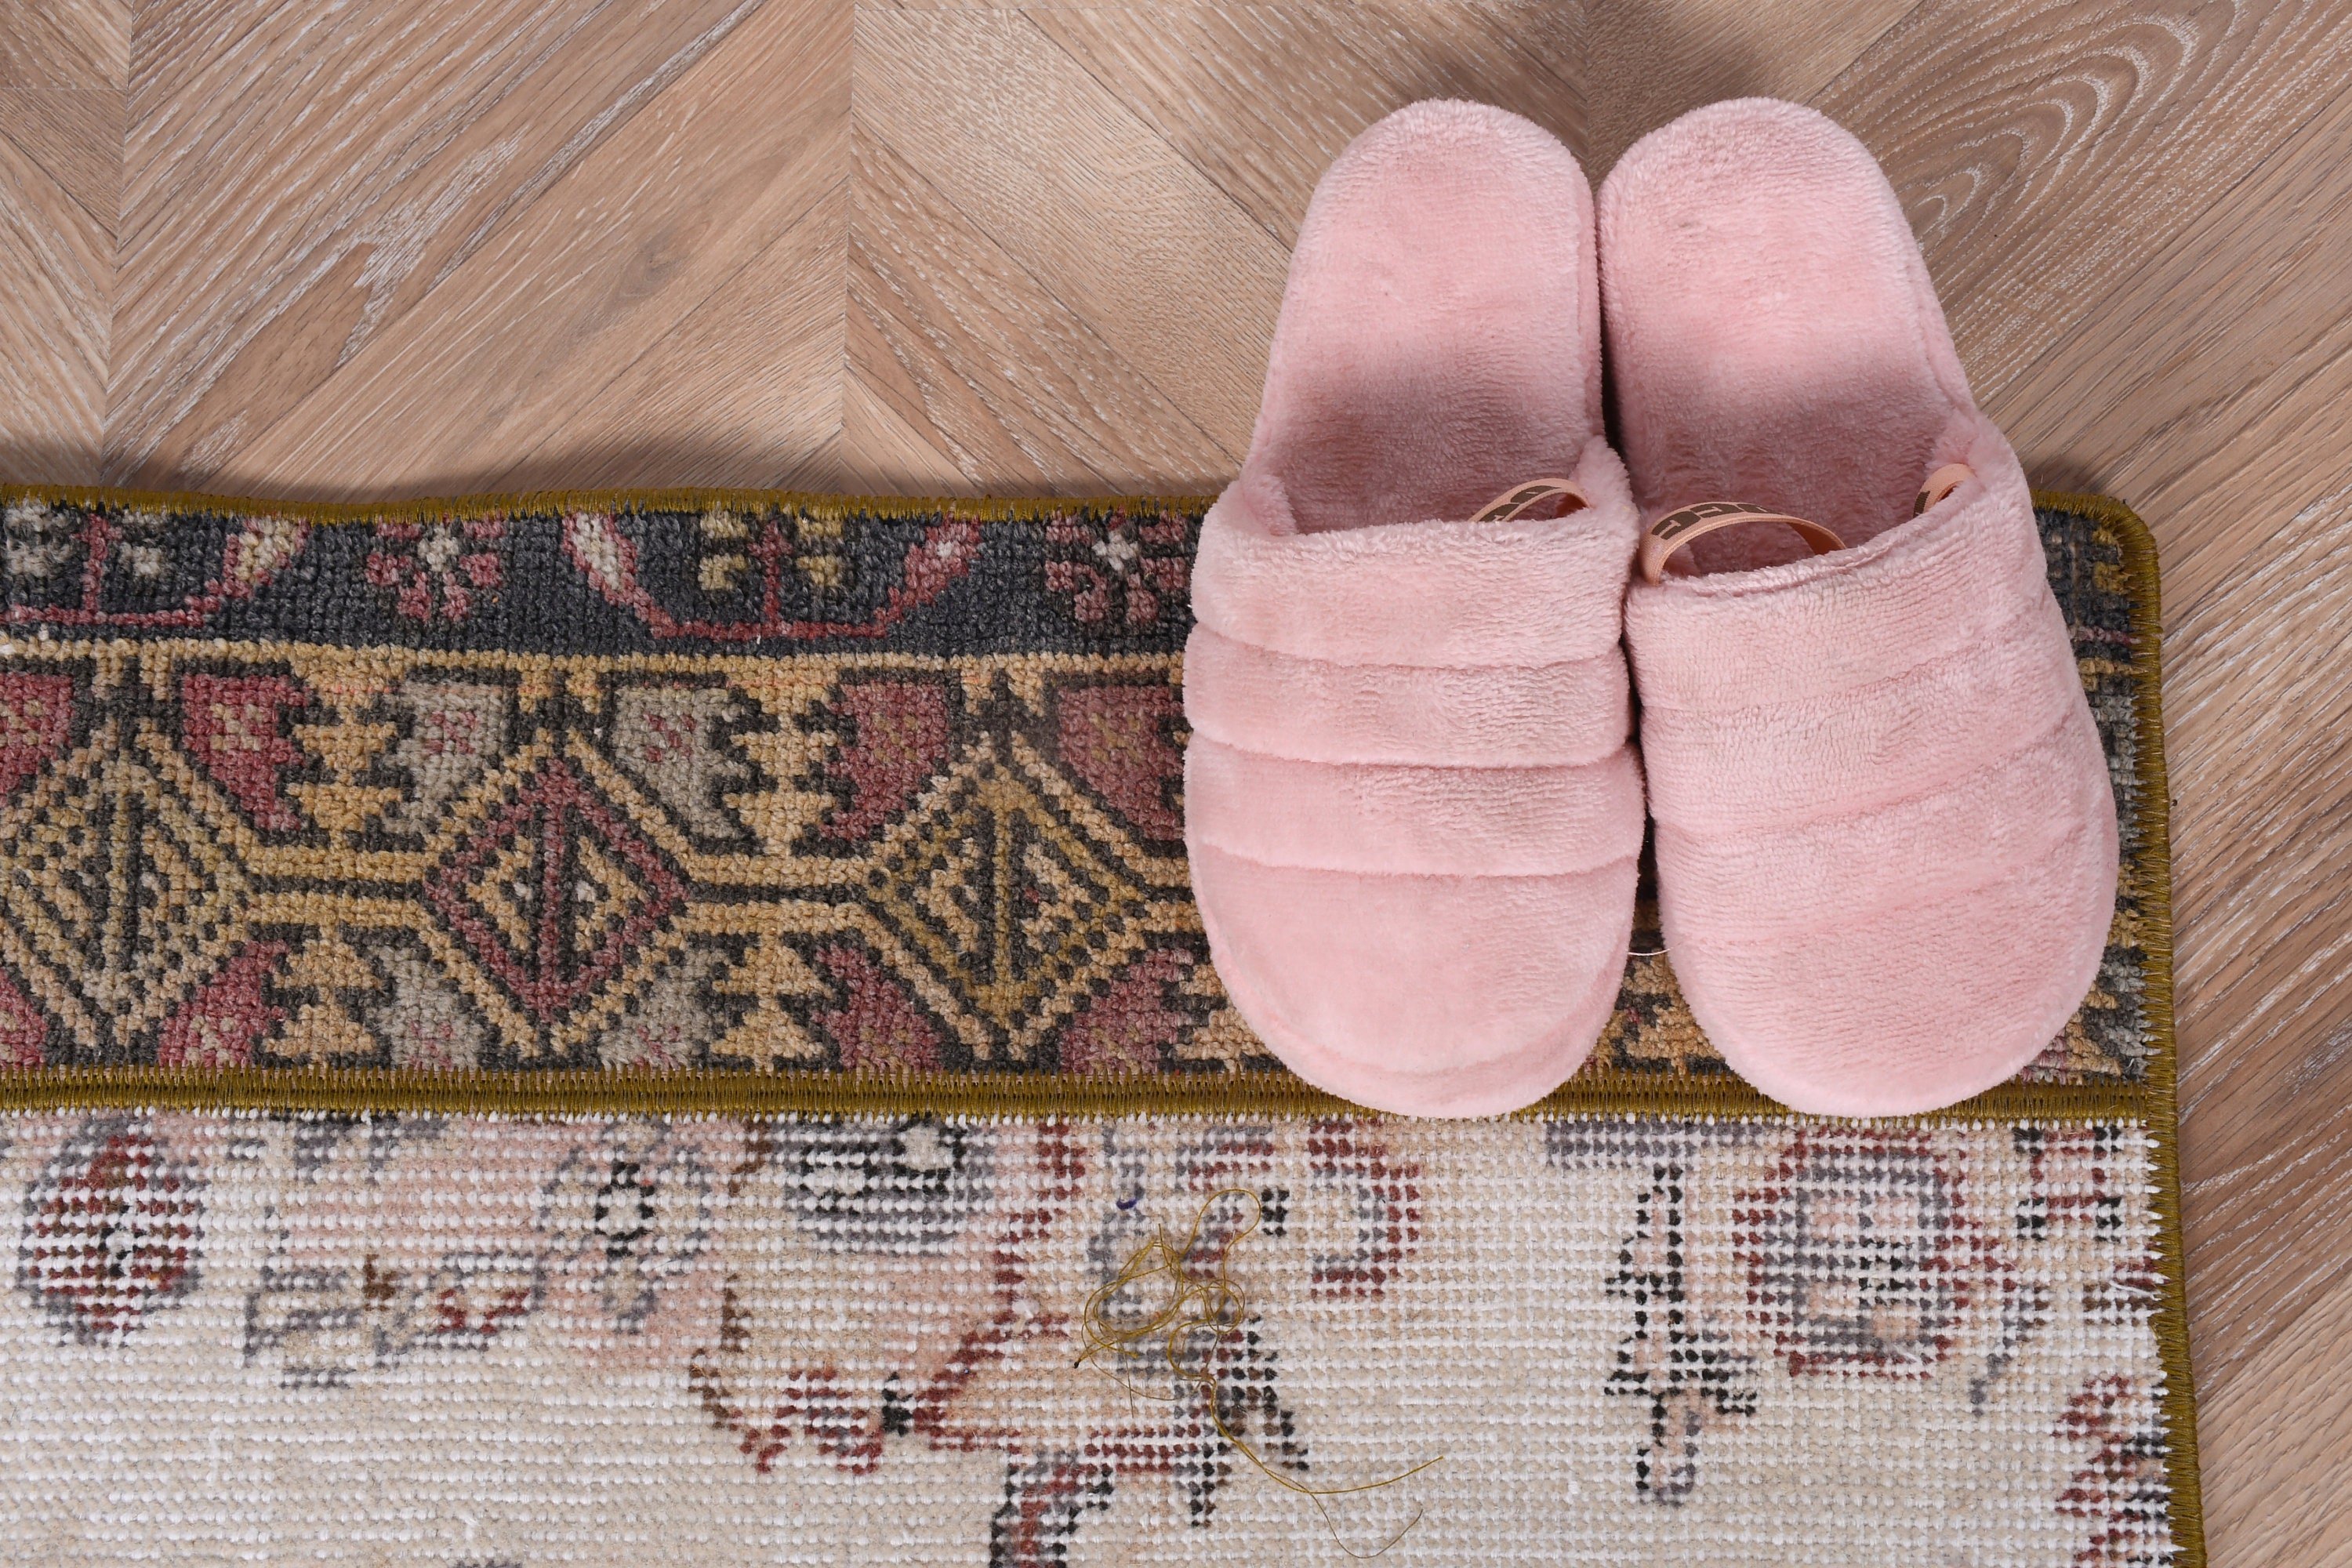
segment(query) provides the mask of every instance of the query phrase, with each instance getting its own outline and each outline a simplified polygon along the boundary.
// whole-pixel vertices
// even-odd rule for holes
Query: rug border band
[[[1231,1111],[1297,1116],[1364,1113],[1362,1109],[1282,1073],[1084,1079],[975,1072],[916,1075],[631,1073],[583,1071],[56,1067],[0,1073],[0,1110],[140,1106],[173,1108],[650,1114],[1176,1114]],[[2172,1101],[2169,873],[2158,670],[2160,630],[2154,543],[2143,522],[2124,504],[2104,496],[2034,491],[2034,504],[2095,517],[2116,530],[2139,588],[2134,605],[2139,711],[2144,780],[2138,825],[2155,884],[2147,900],[2149,1073],[2138,1084],[2004,1084],[1937,1114],[1941,1119],[2149,1120]],[[890,517],[929,515],[944,508],[991,520],[1032,520],[1074,505],[1206,506],[1209,496],[1024,498],[1002,500],[848,496],[732,489],[551,491],[370,503],[321,503],[97,487],[0,486],[0,502],[20,499],[228,511],[269,511],[329,522],[357,522],[399,515],[452,517],[524,509],[686,509],[719,505],[803,508],[811,511]],[[1599,1072],[1572,1080],[1522,1114],[1626,1113],[1757,1116],[1785,1114],[1785,1109],[1729,1074],[1698,1079]],[[567,655],[515,655],[527,662],[562,662]]]

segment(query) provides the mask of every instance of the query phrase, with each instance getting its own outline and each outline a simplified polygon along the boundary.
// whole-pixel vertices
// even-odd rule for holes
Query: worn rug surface
[[[1528,1116],[1461,1124],[1373,1117],[1289,1079],[1232,1011],[1206,959],[1181,848],[1180,659],[1199,501],[912,503],[713,492],[536,497],[364,509],[26,489],[0,492],[0,1227],[16,1244],[0,1318],[0,1562],[537,1566],[541,1564],[1328,1563],[2129,1564],[2202,1562],[2180,1276],[2155,553],[2142,524],[2102,498],[2041,496],[2041,525],[2123,809],[2126,867],[2105,966],[2080,1014],[2021,1079],[1942,1116],[1864,1123],[1790,1115],[1729,1076],[1682,1005],[1645,904],[1619,1007],[1591,1066]],[[1229,1279],[1231,1325],[1086,1358],[1087,1324],[1138,1327],[1176,1287],[1166,1274],[1099,1294],[1158,1236],[1185,1278]]]

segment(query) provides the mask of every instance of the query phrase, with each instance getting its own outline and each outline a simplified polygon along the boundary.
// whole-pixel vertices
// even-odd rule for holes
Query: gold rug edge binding
[[[1387,1116],[1311,1087],[1286,1072],[1077,1077],[1029,1073],[753,1073],[131,1067],[40,1068],[0,1075],[0,1111],[103,1108],[467,1113],[514,1116],[666,1115],[669,1116],[939,1115],[965,1117],[1273,1115],[1287,1118]],[[1693,1081],[1618,1070],[1577,1079],[1507,1120],[1546,1120],[1592,1115],[1770,1119],[1800,1116],[1727,1073]],[[1915,1115],[1854,1121],[1857,1126],[1965,1122],[2151,1121],[2157,1104],[2144,1086],[2009,1083],[1943,1110]]]
[[[1264,1114],[1295,1116],[1362,1114],[1361,1109],[1278,1073],[1206,1079],[1048,1079],[1010,1075],[750,1079],[706,1074],[653,1075],[404,1072],[396,1070],[54,1068],[0,1078],[0,1111],[115,1107],[337,1112],[405,1111],[537,1115],[630,1114],[746,1115],[927,1112],[982,1116]],[[1893,1121],[2135,1121],[2152,1128],[2164,1292],[2152,1321],[2164,1370],[2169,1520],[2178,1568],[2207,1568],[2187,1315],[2179,1149],[2168,778],[2162,731],[2160,581],[2155,540],[2142,519],[2122,501],[2098,494],[2034,490],[2035,506],[2092,517],[2115,531],[2139,590],[2132,606],[2138,677],[2141,863],[2148,879],[2145,905],[2146,1004],[2151,1049],[2145,1082],[2114,1087],[2009,1083],[1946,1110]],[[1188,494],[1013,499],[856,496],[723,488],[555,490],[338,504],[101,487],[0,485],[0,501],[31,500],[287,515],[326,525],[405,517],[458,518],[526,510],[688,510],[717,505],[801,510],[817,516],[906,517],[950,510],[984,521],[1033,521],[1075,506],[1203,508],[1213,498]],[[1519,1115],[1538,1119],[1595,1114],[1767,1118],[1792,1114],[1738,1080],[1671,1083],[1618,1072],[1571,1082]]]
[[[2168,773],[2163,742],[2161,586],[2156,540],[2143,519],[2119,500],[2098,494],[2035,490],[2035,505],[2095,518],[2116,532],[2138,590],[2133,603],[2138,733],[2140,864],[2147,879],[2144,910],[2145,1005],[2151,1048],[2144,1084],[2152,1128],[2164,1295],[2152,1319],[2164,1371],[2169,1514],[2177,1568],[2207,1568],[2186,1288],[2186,1259],[2179,1144],[2178,1054],[2174,994]]]

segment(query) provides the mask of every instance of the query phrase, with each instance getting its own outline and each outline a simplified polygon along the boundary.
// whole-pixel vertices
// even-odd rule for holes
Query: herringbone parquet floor
[[[1710,98],[1760,91],[1811,100],[1852,126],[1884,161],[1920,233],[1975,384],[2043,483],[2118,493],[2150,519],[2164,549],[2193,1311],[2212,1550],[2228,1565],[2352,1563],[2352,3],[2295,0],[1334,0],[897,5],[837,0],[0,0],[0,477],[336,498],[564,486],[698,483],[914,491],[1213,489],[1245,446],[1288,246],[1317,172],[1353,132],[1390,108],[1431,94],[1484,97],[1552,126],[1599,176],[1643,130]]]

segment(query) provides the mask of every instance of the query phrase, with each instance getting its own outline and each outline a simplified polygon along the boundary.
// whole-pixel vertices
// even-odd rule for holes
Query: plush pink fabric
[[[1188,757],[1188,806],[1198,840],[1265,864],[1387,875],[1547,876],[1595,870],[1637,851],[1643,795],[1638,768],[1626,746],[1591,764],[1538,768],[1339,764],[1286,759],[1243,750],[1196,734]]]
[[[1196,619],[1228,638],[1297,657],[1332,662],[1475,669],[1523,668],[1618,654],[1626,568],[1619,559],[1622,531],[1603,520],[1631,521],[1632,509],[1622,464],[1597,435],[1568,427],[1549,469],[1575,479],[1593,505],[1558,521],[1420,521],[1311,531],[1299,525],[1280,477],[1259,468],[1255,446],[1242,476],[1216,503],[1217,514],[1234,526],[1203,529],[1192,579]],[[1463,518],[1516,481],[1504,480],[1482,495],[1472,480],[1455,515]],[[1504,472],[1503,463],[1528,459],[1496,455],[1472,471]],[[1276,401],[1271,377],[1265,403]]]
[[[1595,762],[1623,748],[1631,727],[1630,686],[1622,645],[1587,658],[1538,665],[1472,668],[1344,663],[1300,658],[1227,637],[1199,625],[1188,643],[1185,663],[1192,722],[1200,732],[1272,755],[1329,763],[1390,763],[1475,767],[1562,765]]]
[[[1616,999],[1629,942],[1636,867],[1630,854],[1594,871],[1551,877],[1375,875],[1264,864],[1194,841],[1192,868],[1220,973],[1237,1008],[1284,1061],[1307,1080],[1375,1108],[1426,1115],[1485,1115],[1523,1107],[1565,1079],[1585,1060]]]
[[[1606,182],[1599,202],[1608,341],[1633,494],[1645,521],[1696,500],[1751,500],[1829,523],[1850,548],[1810,559],[1790,532],[1765,525],[1726,531],[1690,547],[1695,573],[1633,587],[1627,608],[1669,958],[1696,1016],[1731,1065],[1767,1093],[1806,1111],[1864,1115],[1912,1113],[1955,1102],[2013,1075],[2058,1033],[2095,978],[2112,916],[2118,851],[2114,798],[2065,629],[2050,591],[2025,479],[2000,433],[1975,409],[1916,246],[1885,178],[1856,140],[1811,110],[1754,99],[1699,110],[1637,143]],[[1922,517],[1911,502],[1930,470],[1958,460],[1975,476]]]
[[[1196,893],[1218,971],[1241,1013],[1292,1068],[1320,1087],[1386,1110],[1466,1116],[1514,1109],[1542,1096],[1584,1060],[1610,1013],[1626,952],[1643,815],[1621,638],[1622,597],[1637,532],[1622,467],[1601,437],[1598,307],[1589,187],[1567,150],[1531,123],[1486,106],[1433,101],[1398,112],[1362,135],[1326,173],[1301,228],[1249,459],[1206,520],[1192,585],[1197,625],[1186,655],[1186,832]],[[1546,475],[1575,478],[1593,504],[1561,520],[1460,521],[1511,485]]]

